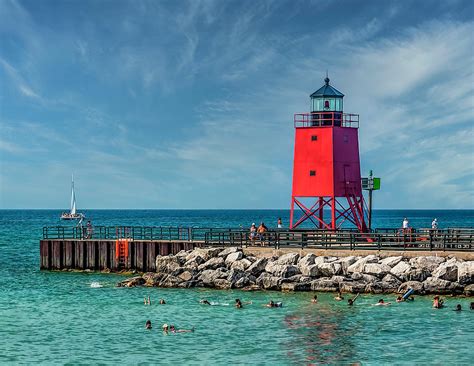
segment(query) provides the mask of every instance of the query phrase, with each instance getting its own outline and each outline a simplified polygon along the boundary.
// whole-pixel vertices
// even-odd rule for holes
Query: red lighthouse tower
[[[363,233],[367,228],[364,217],[364,206],[362,193],[358,139],[359,115],[343,113],[343,99],[344,95],[329,84],[330,79],[326,76],[324,85],[310,96],[311,100],[311,112],[294,114],[295,138],[292,194],[290,220],[290,228],[294,229],[308,220],[318,228],[334,230],[339,229],[343,223],[351,223]],[[295,206],[300,209],[295,212]]]

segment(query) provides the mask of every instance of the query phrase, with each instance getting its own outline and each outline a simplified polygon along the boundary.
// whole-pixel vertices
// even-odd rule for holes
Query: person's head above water
[[[152,325],[150,320],[147,320],[145,326],[146,329],[152,329]]]
[[[168,331],[169,329],[169,328],[168,324],[164,323],[162,327],[163,331]]]
[[[457,311],[461,311],[462,309],[461,304],[457,304],[455,310]]]
[[[348,299],[348,305],[353,305],[353,300],[352,299]]]
[[[165,300],[164,299],[160,299],[159,304],[166,304]]]
[[[471,302],[470,305],[470,309],[473,310],[474,310],[474,302]]]
[[[380,304],[384,303],[384,300],[383,299],[379,299],[378,303],[382,303]]]

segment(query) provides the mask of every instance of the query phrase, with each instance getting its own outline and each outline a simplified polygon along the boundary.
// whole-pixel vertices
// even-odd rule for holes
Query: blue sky
[[[74,171],[79,208],[289,208],[294,134],[292,114],[309,110],[309,94],[321,87],[327,68],[333,85],[345,94],[345,112],[361,114],[360,147],[363,174],[371,169],[382,178],[382,190],[374,195],[377,208],[474,208],[474,1],[247,1],[81,1],[0,1],[0,208],[66,208],[69,204],[70,176]]]

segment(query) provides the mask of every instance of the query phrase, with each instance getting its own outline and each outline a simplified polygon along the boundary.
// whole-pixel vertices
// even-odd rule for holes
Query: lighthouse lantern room
[[[362,232],[367,230],[364,215],[364,205],[362,193],[358,141],[359,116],[355,114],[347,114],[343,112],[343,94],[329,84],[330,80],[326,76],[324,85],[310,96],[311,104],[311,112],[294,114],[295,138],[292,193],[290,219],[290,228],[294,229],[307,222],[321,229],[337,230],[344,224],[351,224]]]

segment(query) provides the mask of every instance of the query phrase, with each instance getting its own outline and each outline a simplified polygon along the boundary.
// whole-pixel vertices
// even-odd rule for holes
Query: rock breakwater
[[[296,252],[268,258],[245,255],[241,248],[231,247],[227,248],[201,248],[190,251],[182,251],[173,256],[156,256],[156,272],[150,272],[121,281],[118,286],[130,287],[137,286],[164,287],[204,287],[225,289],[296,291],[341,291],[355,293],[403,293],[410,287],[418,294],[464,294],[470,296],[474,295],[474,261],[466,261],[453,257],[420,256],[412,258],[400,256],[381,258],[376,255],[338,257],[309,254],[302,256]]]

